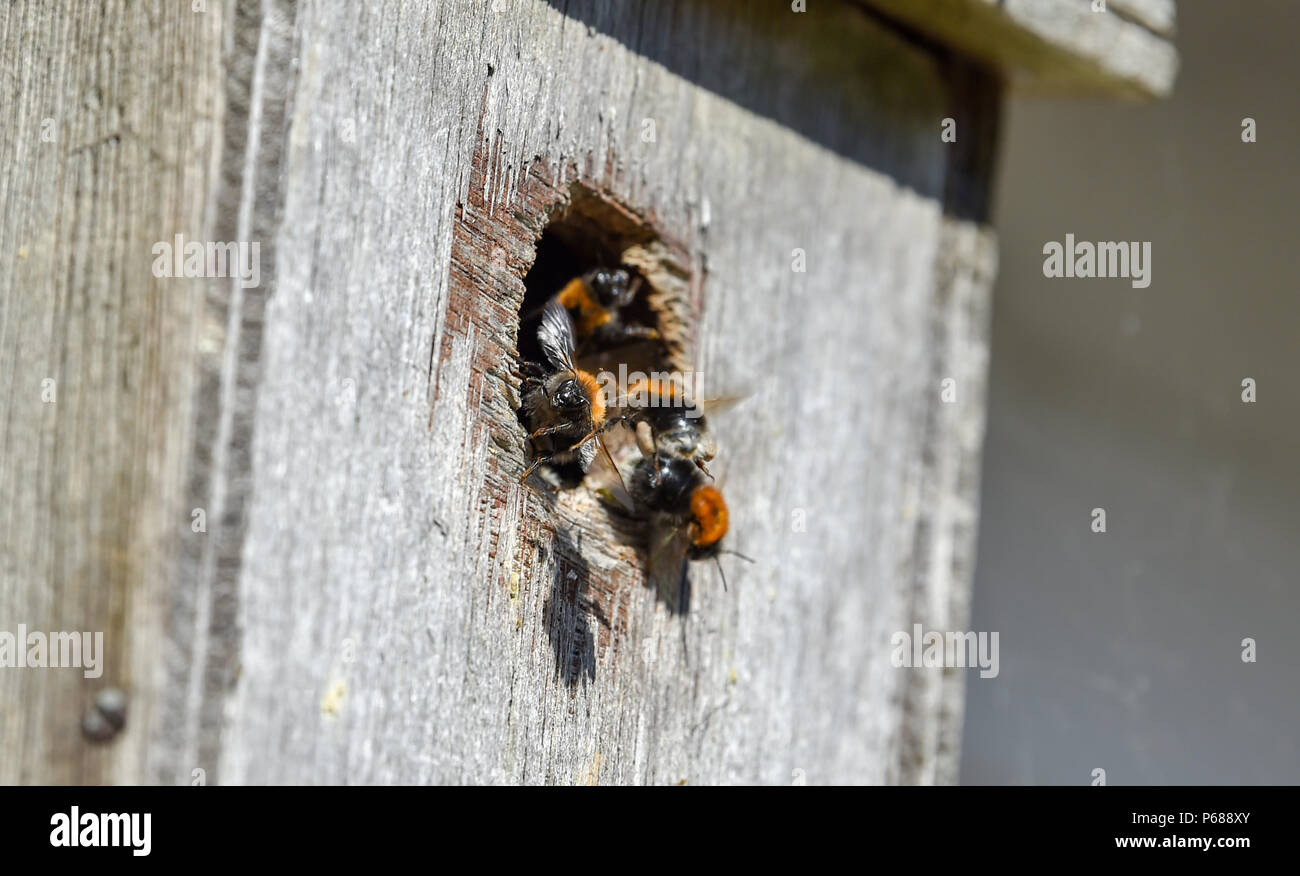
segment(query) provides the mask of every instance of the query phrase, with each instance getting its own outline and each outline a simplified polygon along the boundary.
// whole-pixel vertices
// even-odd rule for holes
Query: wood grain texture
[[[5,130],[4,199],[25,205],[0,225],[7,274],[0,328],[6,358],[4,615],[55,629],[112,629],[107,682],[130,689],[133,710],[126,735],[93,750],[74,731],[94,684],[52,673],[0,673],[6,700],[34,706],[0,718],[0,780],[188,782],[196,768],[218,783],[819,783],[952,781],[963,676],[898,670],[889,664],[895,630],[963,628],[971,570],[994,242],[985,222],[1000,85],[995,77],[899,33],[851,4],[817,4],[803,15],[741,2],[406,2],[377,7],[334,0],[229,0],[197,14],[156,6],[12,5],[0,22],[6,76],[18,75],[18,125]],[[714,391],[752,394],[714,424],[721,450],[714,468],[731,502],[735,545],[758,562],[729,567],[729,593],[707,565],[695,566],[690,611],[674,614],[645,585],[637,527],[610,515],[584,487],[552,497],[516,482],[526,462],[518,419],[517,314],[538,234],[585,196],[625,211],[625,243],[639,236],[693,323],[684,353]],[[150,245],[182,231],[190,239],[260,241],[262,284],[158,280],[149,275]],[[55,98],[93,144],[126,121],[135,133],[83,152],[35,153],[33,120]],[[57,362],[59,403],[40,408],[39,384]],[[940,142],[941,119],[958,118],[959,144]],[[957,379],[958,402],[941,404],[939,380]],[[207,509],[207,533],[190,531],[193,507]],[[101,118],[85,108],[107,95],[113,112]],[[807,272],[791,270],[794,249],[806,251]],[[79,33],[90,43],[80,56],[65,45]]]
[[[941,63],[848,6],[783,17],[739,3],[543,4],[401,6],[382,17],[342,4],[312,3],[300,9],[298,67],[273,294],[267,313],[249,523],[241,580],[242,671],[217,772],[222,782],[891,782],[951,775],[952,748],[905,744],[905,735],[936,736],[934,701],[903,711],[911,674],[889,665],[891,633],[941,616],[916,598],[921,587],[940,605],[969,585],[969,529],[950,536],[925,491],[973,508],[973,483],[926,477],[928,452],[968,472],[979,442],[937,428],[937,363],[958,356],[978,374],[986,341],[981,332],[936,331],[937,307],[981,309],[989,280],[951,286],[955,299],[939,305],[950,154],[936,135],[954,94]],[[515,482],[525,463],[518,423],[514,322],[535,237],[575,181],[608,194],[685,250],[698,326],[694,359],[714,388],[752,390],[746,404],[718,422],[720,480],[732,498],[737,545],[759,561],[734,571],[726,594],[711,568],[696,567],[691,612],[671,614],[642,583],[641,557],[586,490],[549,498]],[[921,564],[917,531],[936,526],[965,561]],[[982,393],[948,415],[979,434]],[[808,251],[808,272],[790,271],[794,248]],[[644,119],[655,120],[656,140],[643,142]]]
[[[1094,10],[1092,0],[855,0],[959,52],[1003,71],[1016,91],[1043,96],[1080,95],[1147,99],[1165,97],[1171,92],[1179,63],[1176,50],[1167,38],[1174,30],[1175,10],[1173,0],[1113,0],[1103,13]]]
[[[191,522],[186,473],[193,437],[193,403],[209,314],[204,281],[155,279],[151,246],[178,233],[204,240],[222,100],[220,18],[189,13],[188,4],[14,2],[0,5],[0,202],[0,411],[0,630],[103,632],[102,676],[87,679],[78,668],[0,669],[0,782],[83,783],[138,781],[147,775],[169,649],[166,631],[169,602],[187,583],[175,579],[175,551]],[[109,747],[88,746],[79,732],[81,717],[98,688],[118,686],[130,695],[127,730]],[[54,380],[54,401],[42,400],[45,380]]]

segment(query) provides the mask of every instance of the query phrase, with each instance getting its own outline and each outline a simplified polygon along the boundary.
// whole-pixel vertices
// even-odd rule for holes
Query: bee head
[[[590,402],[579,380],[575,377],[563,380],[551,395],[552,405],[561,412],[572,414],[589,408]]]
[[[587,280],[592,290],[601,304],[607,308],[620,308],[630,303],[635,294],[635,289],[630,286],[630,276],[627,270],[621,269],[612,270],[598,269],[589,274]]]

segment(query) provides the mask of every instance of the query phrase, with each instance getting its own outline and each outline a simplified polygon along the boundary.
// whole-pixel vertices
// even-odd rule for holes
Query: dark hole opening
[[[624,321],[661,328],[659,316],[649,303],[645,278],[635,268],[621,263],[618,251],[597,241],[577,240],[551,225],[544,231],[537,245],[535,261],[524,278],[525,294],[520,310],[520,329],[517,348],[522,359],[545,365],[543,355],[537,341],[536,332],[544,305],[572,279],[596,268],[623,268],[642,282],[642,289],[630,305],[621,310]],[[630,344],[615,350],[605,351],[583,350],[585,364],[600,367],[617,361],[642,360],[646,366],[665,368],[669,366],[652,350],[639,349],[648,345]]]
[[[537,243],[534,261],[524,278],[525,294],[521,304],[517,347],[521,361],[533,362],[549,370],[536,336],[544,305],[573,279],[597,268],[624,268],[641,286],[633,302],[619,311],[623,322],[665,330],[664,319],[650,303],[652,288],[643,272],[622,259],[629,248],[658,240],[655,233],[622,208],[584,187],[574,186],[571,199],[543,231]],[[617,376],[621,364],[630,372],[666,371],[672,367],[660,343],[632,342],[600,351],[589,346],[579,351],[579,366],[595,375],[606,369]],[[545,465],[558,475],[562,487],[569,488],[581,483],[583,474],[577,464]],[[607,444],[620,444],[617,427],[606,434]],[[529,424],[522,408],[518,411],[520,424],[528,431]]]

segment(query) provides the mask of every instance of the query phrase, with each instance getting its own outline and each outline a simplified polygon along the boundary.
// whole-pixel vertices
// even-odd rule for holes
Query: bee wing
[[[537,336],[546,357],[554,368],[572,371],[576,369],[576,356],[575,333],[571,318],[563,305],[553,297],[544,308]]]
[[[620,492],[616,494],[616,498],[630,511],[635,508],[630,493],[619,469],[603,438],[598,435],[595,439],[599,446],[607,465],[613,472],[618,482]]]
[[[593,465],[586,476],[588,486],[605,502],[619,506],[623,512],[633,515],[636,511],[636,505],[623,480],[621,473],[610,457],[607,461],[600,465]]]
[[[703,414],[710,415],[724,412],[749,398],[752,393],[744,393],[744,394],[724,396],[713,398],[697,400],[696,405]]]
[[[586,476],[588,484],[601,498],[617,504],[625,513],[632,514],[636,512],[636,506],[619,469],[612,456],[602,444],[604,461],[598,465],[592,465]],[[595,456],[595,446],[591,448]]]
[[[684,608],[687,596],[686,587],[687,556],[689,547],[689,531],[684,527],[665,525],[654,525],[651,530],[648,554],[648,579],[660,598],[676,613]]]

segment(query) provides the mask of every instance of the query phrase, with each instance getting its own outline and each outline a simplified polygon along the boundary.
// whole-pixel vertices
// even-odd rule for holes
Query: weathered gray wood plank
[[[1176,7],[1175,0],[1109,0],[1108,8],[1132,19],[1155,32],[1167,36],[1172,36],[1176,28]]]
[[[946,458],[975,451],[954,433],[926,435],[937,400],[931,349],[948,156],[937,134],[951,97],[938,64],[850,7],[792,22],[758,18],[741,4],[637,4],[616,14],[599,4],[500,3],[481,19],[476,6],[404,7],[384,17],[329,3],[303,9],[285,214],[277,244],[276,291],[268,310],[241,603],[243,669],[219,771],[223,781],[788,782],[885,781],[900,778],[905,718],[897,703],[910,678],[888,664],[890,634],[932,614],[914,598],[919,574],[940,603],[968,580],[945,570],[915,570],[916,531],[933,513],[921,499],[923,445]],[[635,549],[617,544],[591,496],[568,495],[554,508],[514,482],[525,461],[513,414],[518,380],[505,365],[531,244],[504,233],[476,260],[449,276],[458,212],[477,229],[502,229],[547,199],[541,176],[557,189],[578,178],[614,194],[687,246],[702,308],[697,362],[718,389],[753,387],[753,398],[719,424],[720,477],[733,500],[738,544],[759,563],[732,571],[732,592],[723,594],[712,569],[699,567],[690,615],[671,615],[625,570],[641,563]],[[811,95],[841,102],[847,72],[868,70],[851,81],[857,115],[803,116]],[[890,175],[822,147],[857,137],[868,143]],[[694,84],[735,77],[733,59],[749,59],[734,101]],[[957,308],[989,292],[985,278],[957,288]],[[971,503],[971,487],[942,478],[932,490]],[[800,124],[798,133],[742,108],[748,103]],[[976,331],[957,354],[980,362],[985,339]],[[977,424],[982,398],[973,394],[954,419]],[[926,747],[918,781],[946,774]],[[808,273],[791,272],[792,249],[808,251]],[[641,141],[644,119],[656,120],[656,141]],[[346,119],[357,120],[355,144],[341,139]]]
[[[140,781],[147,773],[167,653],[167,604],[188,585],[175,577],[174,553],[191,520],[186,493],[198,365],[209,319],[202,282],[153,278],[151,245],[179,233],[203,240],[223,83],[220,67],[221,20],[175,4],[18,2],[0,6],[0,300],[0,629],[104,633],[102,676],[91,679],[75,668],[0,668],[0,783]],[[126,732],[110,747],[88,746],[78,728],[95,690],[117,686],[131,694]]]
[[[1177,52],[1167,37],[1174,29],[1174,5],[1172,0],[1111,0],[1105,11],[1094,10],[1092,0],[855,0],[889,16],[962,53],[1006,72],[1014,88],[1025,92],[1043,94],[1085,94],[1149,99],[1169,95],[1177,70]]]

